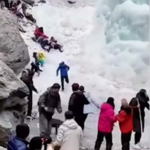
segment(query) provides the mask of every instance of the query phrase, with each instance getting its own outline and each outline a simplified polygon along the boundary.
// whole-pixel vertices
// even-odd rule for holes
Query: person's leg
[[[98,133],[95,145],[95,150],[99,150],[100,148],[104,137],[104,133],[98,131]]]
[[[136,132],[135,135],[135,145],[139,143],[141,139],[142,134],[140,133],[142,132]]]
[[[28,98],[28,107],[27,116],[31,116],[32,114],[32,91],[30,91]]]
[[[39,115],[39,122],[40,132],[40,136],[46,138],[50,136],[47,134],[48,125],[48,121],[46,117],[44,116],[46,115],[40,112]]]
[[[49,114],[48,123],[48,128],[47,133],[49,136],[50,138],[52,127],[52,119],[53,113],[51,114]]]
[[[61,76],[61,85],[63,91],[64,89],[64,78],[65,77]]]
[[[69,79],[67,75],[65,78],[66,83],[68,84],[69,83]]]
[[[112,133],[106,133],[104,134],[106,141],[106,150],[111,150],[112,148],[113,143],[112,142]]]
[[[122,143],[121,141],[122,144],[122,150],[130,150],[130,144],[131,136],[131,132],[127,133],[122,133],[121,138]]]

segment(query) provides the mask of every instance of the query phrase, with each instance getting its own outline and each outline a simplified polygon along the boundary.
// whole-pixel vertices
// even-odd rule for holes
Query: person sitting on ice
[[[34,32],[34,37],[32,38],[35,42],[42,43],[40,42],[44,39],[47,39],[49,37],[44,34],[44,30],[43,27],[40,27],[36,26],[36,28]]]
[[[41,71],[42,73],[42,71],[39,66],[40,64],[37,62],[32,62],[31,65],[31,69],[32,71],[37,73],[39,77],[40,73]]]
[[[49,53],[51,49],[53,49],[57,50],[57,49],[61,52],[63,52],[62,48],[63,46],[57,43],[57,41],[53,38],[55,37],[51,37],[48,51]]]
[[[20,124],[16,126],[16,136],[12,136],[9,140],[7,146],[7,150],[28,150],[28,144],[29,144],[26,140],[29,135],[30,131],[29,127],[28,125],[23,123],[24,124]]]

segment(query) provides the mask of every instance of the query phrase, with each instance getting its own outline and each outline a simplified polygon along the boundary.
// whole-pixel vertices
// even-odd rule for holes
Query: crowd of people
[[[118,113],[119,114],[115,114],[115,101],[113,97],[109,97],[101,106],[93,101],[90,97],[87,96],[84,87],[75,82],[72,86],[72,93],[69,100],[68,107],[68,111],[65,112],[65,121],[59,126],[57,137],[53,142],[51,138],[52,119],[56,109],[59,113],[63,113],[61,102],[61,97],[59,93],[61,87],[64,92],[64,81],[69,84],[68,72],[70,68],[65,62],[61,62],[58,67],[56,71],[56,75],[60,74],[61,85],[57,83],[54,84],[45,91],[39,98],[38,102],[40,133],[40,135],[31,139],[30,142],[26,140],[30,133],[30,129],[28,125],[24,123],[20,124],[16,127],[16,135],[10,138],[7,149],[10,150],[41,150],[44,145],[44,150],[48,149],[47,145],[50,143],[53,149],[68,150],[79,150],[83,136],[83,132],[85,128],[85,123],[89,113],[84,113],[84,106],[92,104],[100,110],[98,125],[98,132],[96,140],[94,150],[100,150],[104,137],[106,140],[106,150],[112,150],[113,142],[113,134],[112,134],[114,125],[117,121],[119,123],[121,135],[121,140],[122,150],[130,150],[130,143],[132,132],[135,132],[135,139],[134,148],[141,149],[140,141],[145,128],[145,108],[149,109],[149,98],[145,89],[141,89],[136,96],[132,98],[129,104],[126,99],[122,99],[121,107]],[[35,87],[33,81],[34,74],[37,73],[39,76],[42,71],[40,67],[44,65],[45,61],[45,57],[44,53],[40,52],[34,52],[32,57],[36,60],[31,63],[31,68],[23,71],[20,79],[26,84],[29,90],[28,100],[28,104],[27,119],[32,119],[32,114],[33,92],[39,93]],[[49,52],[52,48],[57,49],[62,53],[62,46],[58,44],[54,37],[49,38],[48,36],[44,34],[44,30],[43,27],[38,27],[36,24],[33,40],[41,45],[43,49]],[[11,11],[18,17],[22,19],[25,18],[33,23],[36,23],[36,18],[35,20],[31,13],[27,13],[27,5],[19,1],[15,2],[11,1],[10,3],[6,0],[0,0],[0,5],[2,8],[2,2],[5,2],[5,6]]]

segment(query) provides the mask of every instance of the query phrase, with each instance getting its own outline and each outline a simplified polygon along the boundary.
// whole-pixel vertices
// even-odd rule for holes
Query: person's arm
[[[62,113],[62,109],[61,102],[60,94],[58,100],[57,109],[58,113]]]
[[[74,99],[75,101],[76,95],[74,94],[72,94],[69,101],[68,109],[69,111],[73,111],[74,103]]]
[[[57,75],[58,76],[60,68],[60,65],[57,69],[56,73]]]
[[[33,91],[37,93],[38,93],[38,91],[33,84],[31,86]]]
[[[150,106],[148,102],[147,103],[146,101],[145,106],[149,111],[150,107]]]
[[[90,103],[86,97],[87,96],[83,95],[84,99],[84,105],[86,105],[90,104]]]
[[[57,144],[55,145],[61,146],[63,142],[64,136],[64,132],[65,132],[63,128],[60,126],[59,130],[58,128],[58,133],[56,138],[56,142]]]
[[[67,64],[66,66],[67,70],[70,70],[70,68]]]
[[[47,97],[48,93],[47,91],[43,93],[40,97],[38,103],[38,105],[40,108],[45,107],[45,101]]]
[[[111,114],[109,117],[109,119],[112,121],[110,122],[114,122],[113,123],[117,121],[117,116],[116,118],[115,113],[112,109],[110,114]]]
[[[126,113],[123,111],[121,111],[116,117],[119,122],[124,122],[126,119]]]

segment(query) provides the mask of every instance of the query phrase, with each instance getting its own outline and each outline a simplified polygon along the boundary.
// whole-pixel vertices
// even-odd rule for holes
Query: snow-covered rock
[[[9,11],[5,10],[1,10],[0,8],[0,60],[4,61],[14,72],[18,73],[28,64],[30,57],[29,59],[28,49],[21,36],[19,32],[17,20],[17,18],[12,14]]]
[[[24,83],[16,77],[15,73],[4,63],[1,60],[0,63],[0,146],[6,146],[6,143],[7,141],[17,124],[22,123],[25,117],[27,101],[26,97],[28,94],[28,89]]]

